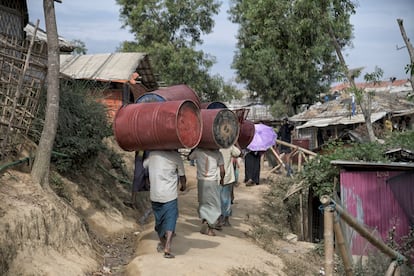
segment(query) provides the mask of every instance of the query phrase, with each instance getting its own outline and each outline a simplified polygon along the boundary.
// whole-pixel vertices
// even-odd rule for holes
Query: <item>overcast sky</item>
[[[406,32],[409,38],[414,42],[414,0],[361,0],[356,15],[351,16],[351,22],[354,26],[353,48],[345,51],[345,59],[350,68],[365,67],[363,73],[369,73],[374,71],[376,65],[384,70],[383,80],[388,80],[391,76],[401,80],[408,78],[404,68],[409,62],[409,56],[406,48],[397,51],[397,47],[405,46],[396,19],[399,18],[403,19]],[[55,3],[59,35],[68,40],[78,39],[85,42],[89,54],[104,53],[114,53],[123,40],[133,40],[133,35],[125,29],[121,29],[121,23],[119,19],[119,8],[114,0],[62,0],[63,4]],[[221,12],[215,19],[214,33],[204,37],[203,51],[216,57],[217,63],[213,68],[211,73],[222,75],[227,82],[235,78],[234,70],[230,69],[235,49],[237,29],[237,25],[232,24],[227,18],[228,1],[223,1]],[[44,22],[42,0],[28,0],[29,20],[34,23],[39,19],[41,28],[44,28]]]

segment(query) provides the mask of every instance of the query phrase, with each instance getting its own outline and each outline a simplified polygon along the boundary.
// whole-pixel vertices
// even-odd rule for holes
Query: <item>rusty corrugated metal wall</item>
[[[344,208],[362,224],[368,227],[378,237],[385,241],[392,227],[396,227],[395,231],[397,239],[408,234],[409,228],[409,221],[408,214],[404,211],[403,202],[395,196],[395,192],[402,194],[412,195],[414,187],[412,181],[413,177],[401,178],[406,182],[401,182],[392,189],[390,181],[396,177],[407,172],[392,171],[349,171],[343,170],[341,173],[341,201]],[[372,246],[354,230],[350,227],[346,227],[346,235],[349,246],[353,255],[366,255]],[[412,197],[409,196],[403,200],[413,201]],[[414,172],[407,173],[413,175]]]

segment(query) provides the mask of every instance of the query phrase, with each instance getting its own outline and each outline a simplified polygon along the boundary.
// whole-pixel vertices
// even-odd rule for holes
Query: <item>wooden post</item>
[[[301,189],[299,194],[300,208],[300,214],[301,230],[300,228],[301,232],[301,240],[304,240],[304,223],[303,206],[303,189]]]
[[[384,276],[392,276],[396,275],[393,273],[395,273],[398,266],[398,265],[397,261],[392,261],[389,266]]]
[[[347,276],[352,276],[353,274],[352,266],[352,262],[350,258],[349,252],[345,242],[344,236],[339,222],[339,218],[335,218],[334,223],[334,233],[336,238],[336,242],[342,259],[344,264],[345,274]]]
[[[282,159],[281,158],[274,149],[272,146],[271,148],[270,148],[272,152],[278,161],[285,170],[285,165]]]
[[[298,158],[298,171],[299,173],[302,169],[302,158],[303,154],[302,151],[299,151]]]
[[[284,142],[286,141],[282,141],[278,139],[277,138],[276,143],[279,144],[284,145],[291,148],[295,150],[295,149],[297,150],[299,149],[305,153],[312,156],[316,156],[317,155],[316,153],[309,150],[290,143]]]
[[[400,260],[404,263],[407,263],[407,258],[389,247],[383,242],[372,235],[365,227],[360,224],[350,215],[338,204],[334,204],[335,209],[346,223],[354,229],[363,237],[382,252],[391,258],[395,260]],[[335,202],[331,200],[329,196],[322,196],[320,200],[322,204],[326,205],[332,202],[335,203]]]
[[[324,204],[324,240],[325,262],[325,276],[333,276],[334,260],[334,232],[333,228],[334,208],[328,204],[332,201],[323,201],[323,196],[320,201]]]

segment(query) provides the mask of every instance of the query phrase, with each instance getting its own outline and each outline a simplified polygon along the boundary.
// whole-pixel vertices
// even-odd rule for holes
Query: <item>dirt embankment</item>
[[[15,171],[4,173],[0,180],[0,275],[19,275],[57,275],[64,271],[69,275],[82,275],[85,271],[93,269],[98,266],[97,257],[90,238],[78,214],[68,205],[63,203],[56,195],[44,192],[41,188],[30,181],[29,175]]]

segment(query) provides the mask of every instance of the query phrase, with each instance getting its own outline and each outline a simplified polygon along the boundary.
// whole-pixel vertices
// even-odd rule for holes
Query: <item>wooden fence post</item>
[[[353,274],[352,266],[352,262],[350,258],[348,249],[346,245],[345,240],[340,224],[338,216],[336,212],[336,217],[334,221],[334,233],[336,238],[336,242],[338,246],[339,252],[343,261],[344,265],[345,273],[346,276],[352,276]]]
[[[330,204],[330,200],[325,202],[324,197],[326,196],[322,196],[320,200],[324,206],[324,239],[325,261],[325,276],[333,276],[334,260],[334,232],[333,228],[334,214],[334,209]]]
[[[364,226],[360,224],[339,205],[334,202],[329,196],[322,196],[320,200],[324,206],[333,206],[333,209],[336,210],[343,220],[363,237],[378,249],[385,254],[394,260],[391,264],[386,273],[392,273],[387,275],[399,275],[400,271],[399,264],[408,262],[407,258],[396,251],[389,247],[382,241],[373,236]],[[396,263],[397,267],[398,268],[394,268]]]

